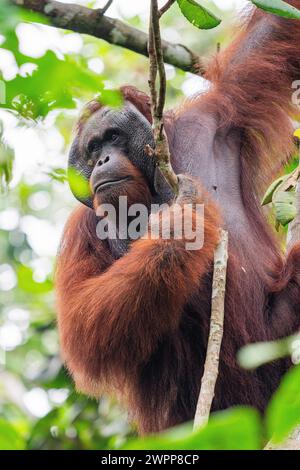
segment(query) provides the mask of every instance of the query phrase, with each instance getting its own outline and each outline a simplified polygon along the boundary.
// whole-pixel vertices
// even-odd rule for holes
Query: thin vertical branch
[[[226,282],[228,255],[228,232],[222,230],[219,244],[215,252],[214,261],[214,269],[212,289],[212,300],[210,329],[206,357],[203,376],[201,382],[201,387],[196,411],[194,421],[194,430],[207,424],[215,392],[215,385],[217,380],[219,369],[219,361],[221,345],[223,336]]]
[[[158,162],[158,166],[175,193],[178,193],[178,179],[172,168],[170,161],[170,154],[168,142],[163,123],[163,112],[165,103],[166,91],[166,77],[163,58],[159,19],[161,15],[158,9],[158,4],[157,0],[151,0],[149,31],[149,40],[148,47],[150,63],[149,80],[149,86],[151,97],[151,110],[153,121],[153,130],[155,142],[155,150],[150,149],[148,154],[154,154]],[[171,1],[163,7],[165,12],[167,10],[166,6],[171,6]],[[159,90],[157,93],[157,76],[159,76]]]
[[[159,76],[159,97],[158,97],[155,115],[155,118],[159,124],[158,125],[162,122],[164,105],[165,105],[166,89],[166,77],[162,51],[161,44],[161,37],[159,23],[159,14],[157,0],[153,0],[151,7],[151,20],[154,45],[156,58],[156,62],[158,70]],[[159,130],[160,132],[160,138],[162,131],[162,125]]]
[[[298,426],[289,436],[285,441],[279,444],[275,444],[271,441],[265,446],[263,450],[300,450],[300,429]]]
[[[216,381],[218,376],[220,351],[223,334],[224,311],[228,251],[228,233],[223,230],[221,233],[221,237],[219,245],[215,253],[213,285],[212,292],[212,308],[210,330],[207,352],[196,414],[195,416],[194,427],[197,428],[208,421],[210,410],[214,395]],[[165,103],[166,93],[166,77],[162,52],[161,39],[159,20],[161,16],[174,2],[169,0],[162,9],[158,11],[158,5],[157,0],[151,0],[150,20],[149,29],[149,42],[148,46],[150,62],[149,85],[151,96],[151,110],[153,121],[153,129],[155,141],[155,149],[148,148],[149,155],[154,155],[157,159],[159,167],[174,191],[177,192],[178,188],[178,179],[171,166],[169,148],[163,122],[163,111]],[[159,77],[159,94],[157,91],[157,77]]]
[[[157,58],[156,54],[154,37],[153,26],[153,12],[151,7],[150,15],[149,32],[148,50],[149,58],[149,78],[148,82],[150,91],[151,101],[151,107],[153,122],[157,112],[157,96],[156,83],[158,67],[157,64]]]

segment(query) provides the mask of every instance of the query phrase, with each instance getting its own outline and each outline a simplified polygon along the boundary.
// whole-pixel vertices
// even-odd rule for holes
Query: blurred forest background
[[[65,171],[69,144],[72,137],[72,128],[83,104],[99,92],[115,88],[128,82],[147,92],[148,66],[147,59],[127,50],[116,47],[91,37],[61,30],[34,23],[35,16],[12,8],[5,0],[0,3],[0,78],[5,82],[6,102],[1,105],[0,116],[2,143],[0,150],[0,182],[1,186],[0,207],[0,449],[103,449],[121,446],[136,431],[126,423],[126,413],[106,396],[99,403],[77,394],[70,379],[61,364],[55,318],[55,298],[53,288],[53,274],[57,249],[65,222],[76,203],[65,180]],[[201,55],[208,56],[216,52],[218,43],[223,47],[230,41],[239,15],[246,2],[242,0],[202,1],[223,20],[221,26],[211,31],[199,31],[186,21],[175,4],[162,21],[162,36],[171,42],[182,43]],[[168,85],[167,108],[180,103],[182,99],[206,88],[205,80],[178,70],[171,66],[166,66]],[[147,32],[149,0],[115,0],[106,13]],[[101,8],[105,2],[81,0],[74,3]]]

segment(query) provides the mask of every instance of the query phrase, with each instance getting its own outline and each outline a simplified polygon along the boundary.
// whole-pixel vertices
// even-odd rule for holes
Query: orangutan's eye
[[[98,139],[92,139],[89,143],[87,149],[89,154],[95,153],[94,152],[99,150],[101,146],[101,141]]]
[[[105,134],[104,139],[106,141],[115,142],[119,138],[119,134],[117,130],[113,129],[109,129]]]

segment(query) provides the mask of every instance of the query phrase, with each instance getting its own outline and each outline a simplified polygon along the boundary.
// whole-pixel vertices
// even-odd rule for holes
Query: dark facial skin
[[[103,107],[95,111],[80,128],[72,146],[69,159],[69,166],[74,168],[90,182],[91,194],[89,199],[78,199],[90,207],[96,206],[100,203],[109,202],[116,205],[118,196],[127,195],[130,203],[143,203],[148,205],[150,201],[163,203],[170,200],[173,195],[164,179],[157,168],[154,160],[146,154],[145,149],[147,145],[154,147],[154,143],[151,125],[141,113],[131,103],[127,102],[122,109],[112,109]]]
[[[90,185],[93,196],[93,203],[94,207],[104,203],[111,203],[117,208],[120,196],[127,196],[128,200],[128,204],[143,203],[149,207],[151,200],[151,194],[146,180],[141,171],[131,163],[128,157],[128,138],[126,133],[121,128],[116,126],[115,116],[108,112],[103,117],[96,114],[91,118],[84,132],[83,139],[88,159],[87,164],[92,167],[92,172],[90,178]],[[100,127],[99,124],[99,116],[100,118]]]
[[[70,152],[69,161],[69,166],[73,168],[88,180],[91,194],[86,198],[78,197],[74,190],[74,195],[84,204],[96,210],[100,204],[112,204],[115,208],[118,221],[119,196],[127,196],[127,206],[137,203],[145,205],[150,212],[151,203],[161,204],[173,200],[173,194],[168,184],[158,169],[154,160],[147,155],[145,149],[148,144],[154,149],[154,140],[150,123],[137,109],[133,104],[126,102],[123,108],[115,110],[101,107],[95,111],[80,126]],[[128,249],[130,242],[121,237],[116,239],[109,239],[108,242],[111,252],[116,259],[123,255]],[[117,233],[119,228],[117,224]]]

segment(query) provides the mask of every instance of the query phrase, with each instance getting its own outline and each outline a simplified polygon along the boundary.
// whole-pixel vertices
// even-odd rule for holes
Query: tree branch
[[[215,252],[214,259],[214,271],[212,289],[212,300],[210,329],[206,357],[203,376],[201,382],[201,388],[194,420],[194,428],[195,430],[204,425],[207,424],[215,392],[215,385],[217,380],[219,369],[219,359],[221,346],[223,335],[224,317],[225,295],[227,271],[228,251],[228,233],[222,229],[221,234],[220,242]]]
[[[159,18],[174,4],[176,0],[168,0],[166,4],[158,11],[158,14]]]
[[[99,11],[100,11],[103,16],[112,4],[113,2],[113,0],[108,0],[106,4],[103,8],[99,9]]]
[[[152,10],[151,8],[149,23],[149,41],[148,45],[149,63],[149,78],[148,82],[149,86],[151,101],[151,111],[153,122],[154,123],[155,118],[157,111],[157,96],[156,83],[158,67],[157,64],[157,59],[155,47],[154,36],[153,31]]]
[[[279,444],[273,444],[271,440],[264,448],[264,450],[300,450],[300,431],[299,427],[294,430],[284,442]]]
[[[50,25],[58,28],[71,30],[79,33],[88,34],[103,40],[111,44],[123,47],[130,50],[148,57],[148,35],[143,32],[120,21],[103,15],[103,9],[94,10],[86,7],[74,4],[68,4],[52,0],[9,0],[14,4],[32,11],[37,12],[47,18]],[[204,65],[200,57],[181,44],[172,44],[166,41],[162,41],[162,53],[165,62],[178,68],[192,73],[199,74],[204,73]]]
[[[149,154],[155,157],[158,163],[159,168],[172,188],[176,195],[178,191],[178,179],[172,168],[170,160],[170,152],[167,137],[164,129],[163,116],[163,112],[166,94],[166,77],[163,58],[162,49],[159,20],[160,17],[157,0],[151,0],[150,18],[149,25],[149,56],[150,62],[149,81],[149,85],[151,97],[151,110],[153,122],[153,130],[155,142],[155,149],[148,148]],[[157,73],[159,76],[159,92],[157,94],[156,85]]]
[[[165,103],[166,93],[166,76],[163,57],[162,50],[161,41],[161,37],[159,24],[159,20],[161,15],[158,9],[156,0],[153,4],[151,19],[153,39],[155,51],[156,62],[158,70],[159,76],[159,95],[157,103],[155,116],[158,121],[162,122],[163,116],[163,111]],[[161,139],[162,128],[161,124],[160,135]]]

